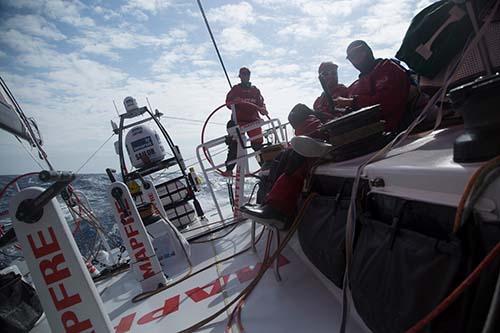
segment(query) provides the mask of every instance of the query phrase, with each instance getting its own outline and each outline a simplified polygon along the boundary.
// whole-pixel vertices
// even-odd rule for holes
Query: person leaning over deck
[[[410,79],[404,68],[389,59],[375,59],[372,51],[365,41],[357,40],[349,44],[346,51],[348,60],[360,71],[359,78],[347,88],[347,97],[340,96],[333,99],[336,108],[355,110],[364,107],[380,103],[383,117],[385,121],[385,130],[390,131],[397,131],[408,104],[410,85]],[[308,170],[304,162],[292,175],[284,173],[279,177],[266,197],[264,204],[259,207],[245,209],[248,215],[253,215],[262,219],[268,219],[270,224],[274,220],[289,220],[296,214],[298,197]],[[309,123],[305,123],[314,134],[314,129],[319,127],[319,123],[308,116]],[[299,133],[295,135],[303,135],[308,133]]]
[[[250,79],[250,70],[243,66],[239,71],[239,77],[241,82],[231,88],[226,97],[226,106],[230,109],[233,104],[235,107],[235,113],[236,119],[233,119],[233,115],[227,125],[227,129],[236,125],[242,126],[256,121],[261,120],[259,114],[264,115],[269,115],[262,96],[259,89],[251,84]],[[224,176],[232,176],[232,171],[235,165],[234,163],[228,164],[228,161],[236,159],[237,155],[237,144],[234,138],[229,136],[225,138],[228,146],[228,151],[226,161],[226,170],[221,174]],[[262,134],[262,129],[259,127],[247,132],[250,139],[253,150],[256,151],[262,149],[263,139],[262,137],[251,139]]]
[[[349,97],[339,97],[334,100],[336,107],[356,109],[380,103],[382,115],[385,121],[386,130],[391,131],[397,130],[407,108],[411,83],[408,73],[403,67],[394,61],[389,59],[378,59],[374,58],[373,52],[366,42],[361,40],[355,40],[346,48],[347,58],[355,68],[359,70],[359,78],[348,87],[348,93]]]

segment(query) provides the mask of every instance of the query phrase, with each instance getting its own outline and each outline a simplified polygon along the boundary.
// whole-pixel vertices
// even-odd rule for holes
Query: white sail
[[[17,113],[15,111],[5,100],[3,96],[0,93],[0,128],[18,137],[26,140],[31,141],[29,134]]]
[[[32,146],[36,146],[42,142],[39,132],[35,123],[32,119],[26,118],[20,109],[16,105],[16,103],[3,79],[0,79],[0,128],[12,134],[21,139],[28,141]]]

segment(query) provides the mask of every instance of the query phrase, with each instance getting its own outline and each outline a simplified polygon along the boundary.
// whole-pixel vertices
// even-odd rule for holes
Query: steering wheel
[[[221,109],[227,105],[223,104],[218,107],[212,111],[206,119],[204,124],[203,125],[201,133],[201,144],[205,144],[205,133],[206,127],[208,123],[215,113],[219,111]],[[203,152],[207,160],[212,167],[214,167],[217,172],[221,175],[222,175],[223,171],[219,168],[215,168],[213,161],[208,154],[206,148],[203,148]],[[256,108],[260,108],[259,106],[253,103],[244,101],[240,101],[234,104],[246,104],[252,106]],[[245,177],[250,176],[255,176],[256,173],[260,171],[260,167],[259,169],[251,173],[245,174]],[[268,115],[265,116],[269,119],[270,119]],[[233,177],[235,176],[230,176]]]

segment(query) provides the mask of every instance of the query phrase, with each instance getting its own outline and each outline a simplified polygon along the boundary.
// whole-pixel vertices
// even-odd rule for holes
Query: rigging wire
[[[216,42],[214,37],[207,19],[203,8],[200,0],[197,0],[198,5],[206,25],[207,29],[209,33],[214,46],[218,57],[222,67],[230,88],[233,88],[223,61]]]
[[[191,119],[179,117],[167,116],[163,115],[162,117],[169,119],[185,121],[197,123],[201,123],[202,124],[206,122],[204,121],[195,119]],[[210,124],[220,125],[222,126],[226,126],[226,124],[217,122],[210,122]]]
[[[42,165],[36,158],[28,148],[26,148],[22,141],[16,136],[15,137],[22,147],[28,154],[35,163],[39,166],[41,170],[44,170],[44,167]]]
[[[202,123],[203,125],[204,121],[202,120],[192,119],[179,117],[169,116],[167,116],[163,114],[162,117],[169,119],[185,121],[189,122]],[[148,104],[150,110],[152,111],[153,109],[150,103],[148,98],[146,96],[146,100]],[[211,124],[221,125],[222,126],[226,126],[226,124],[221,123],[211,122]],[[157,109],[156,111],[158,111]]]
[[[75,174],[79,173],[80,170],[99,152],[104,146],[115,134],[114,133],[102,144],[101,145],[97,150],[92,154],[90,156],[79,168],[75,173]]]

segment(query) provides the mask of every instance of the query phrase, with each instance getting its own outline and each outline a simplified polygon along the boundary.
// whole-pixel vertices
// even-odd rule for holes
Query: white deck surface
[[[256,253],[251,251],[216,266],[169,289],[138,303],[132,303],[131,299],[141,292],[139,284],[129,271],[96,284],[116,332],[177,332],[192,325],[214,313],[237,296],[249,283],[258,271],[254,268],[262,261],[267,237],[267,231],[258,244]],[[310,263],[305,262],[296,238],[292,240],[299,254],[290,246],[286,247],[282,254],[280,270],[282,281],[277,281],[272,267],[267,271],[246,302],[242,312],[242,322],[246,332],[336,332],[340,328],[341,306],[339,300],[340,291],[327,280],[322,281],[317,277],[320,273],[311,269]],[[192,260],[196,270],[235,253],[249,246],[251,241],[250,228],[251,222],[245,221],[235,231],[223,239],[201,244],[192,244]],[[224,332],[228,317],[227,311],[198,332]],[[31,332],[50,332],[46,320],[42,320]],[[347,332],[366,332],[354,320],[350,320]],[[240,332],[237,325],[233,325],[232,332]],[[180,272],[173,280],[185,274]],[[257,227],[257,237],[260,232],[261,227]],[[275,242],[271,249],[275,249]]]
[[[370,188],[374,192],[420,201],[451,206],[457,206],[461,196],[469,178],[482,163],[454,163],[453,158],[453,145],[456,138],[463,133],[463,126],[457,126],[451,128],[439,130],[433,132],[424,137],[414,136],[409,137],[404,144],[390,151],[387,157],[379,161],[372,163],[365,167],[362,177],[371,181],[377,178],[383,179],[384,186]],[[318,167],[315,173],[319,175],[342,177],[355,177],[358,167],[370,158],[372,154],[337,163],[327,163]],[[493,211],[496,205],[486,196],[478,202],[478,209],[484,211]]]

